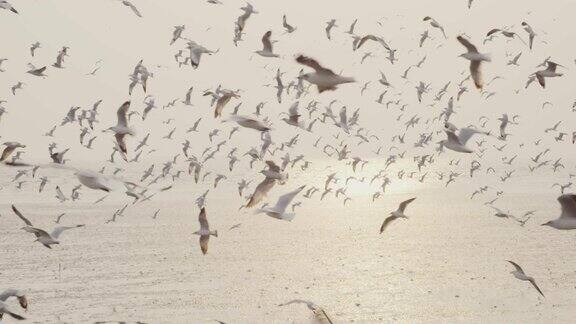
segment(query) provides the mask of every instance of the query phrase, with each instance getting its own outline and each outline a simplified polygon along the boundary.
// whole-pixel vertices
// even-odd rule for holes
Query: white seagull
[[[273,218],[289,221],[293,220],[296,214],[292,213],[287,213],[286,209],[290,204],[295,197],[306,187],[301,185],[299,188],[281,196],[279,198],[275,206],[271,207],[266,207],[255,211],[255,214],[264,213],[269,216]]]
[[[511,272],[516,278],[521,280],[524,281],[529,281],[540,294],[544,297],[544,295],[540,289],[537,285],[534,278],[530,277],[526,275],[521,267],[516,263],[512,261],[506,260],[510,263],[515,267],[515,270]]]
[[[402,202],[399,206],[397,210],[390,213],[390,216],[387,217],[382,224],[380,230],[380,234],[383,233],[387,226],[393,221],[399,218],[403,218],[408,219],[408,218],[404,213],[405,210],[408,204],[415,200],[417,198],[412,198]]]
[[[295,60],[299,63],[305,65],[315,70],[315,73],[307,73],[298,77],[316,85],[320,93],[327,90],[335,90],[337,85],[347,83],[355,82],[354,78],[348,77],[344,77],[340,75],[336,74],[331,70],[323,67],[315,60],[311,58],[307,57],[303,55],[299,55]]]
[[[208,250],[208,244],[210,236],[218,237],[217,231],[210,231],[206,215],[205,207],[202,207],[198,218],[200,225],[200,229],[192,234],[200,236],[199,242],[203,254],[205,255]]]
[[[460,57],[470,60],[470,72],[475,84],[478,89],[482,89],[483,86],[482,75],[480,68],[481,62],[484,61],[490,62],[491,61],[490,57],[486,54],[482,54],[478,52],[477,48],[472,44],[465,38],[461,36],[458,36],[457,39],[461,44],[467,48],[467,53],[461,54]]]

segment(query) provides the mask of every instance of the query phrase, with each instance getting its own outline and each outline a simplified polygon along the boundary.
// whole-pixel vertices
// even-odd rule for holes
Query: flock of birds
[[[130,96],[140,91],[146,96],[142,104],[132,99],[119,104],[115,125],[101,127],[99,118],[102,99],[86,109],[74,105],[64,116],[61,123],[38,135],[56,139],[61,128],[77,128],[82,150],[93,150],[101,132],[111,133],[114,144],[101,143],[111,151],[110,158],[99,171],[76,168],[65,156],[70,148],[60,149],[55,141],[48,148],[49,155],[46,163],[34,163],[23,158],[27,147],[9,134],[2,134],[4,148],[0,160],[5,168],[15,173],[11,182],[17,191],[37,181],[37,192],[42,193],[52,181],[43,170],[61,169],[76,178],[77,184],[68,195],[58,183],[53,189],[58,202],[74,202],[80,199],[83,187],[105,194],[94,205],[107,198],[110,192],[123,191],[131,201],[117,210],[108,222],[114,222],[131,206],[149,201],[187,179],[201,186],[210,187],[195,200],[199,210],[197,235],[202,253],[207,254],[210,236],[218,237],[218,232],[209,226],[206,202],[209,193],[216,191],[221,183],[230,183],[229,176],[243,162],[249,170],[237,185],[242,202],[239,207],[283,221],[295,219],[295,209],[303,203],[299,196],[311,201],[318,191],[320,201],[332,197],[342,200],[345,207],[352,199],[346,188],[351,181],[380,184],[371,197],[373,202],[382,197],[390,184],[414,179],[422,183],[429,180],[440,155],[451,156],[450,166],[458,166],[465,155],[476,157],[470,164],[469,179],[482,170],[504,183],[514,176],[515,169],[502,170],[507,166],[519,166],[514,162],[525,146],[540,147],[541,138],[531,144],[520,142],[516,151],[509,142],[509,126],[521,125],[520,116],[500,115],[494,131],[490,129],[493,119],[488,116],[481,117],[476,125],[458,127],[450,120],[455,113],[455,101],[460,102],[470,87],[477,88],[487,99],[496,93],[483,90],[495,79],[487,83],[483,80],[482,71],[490,68],[491,56],[480,51],[476,42],[465,35],[450,37],[444,26],[430,16],[421,19],[428,29],[421,35],[418,48],[424,47],[435,32],[447,42],[459,42],[466,51],[460,56],[469,62],[469,74],[454,88],[451,81],[439,88],[432,101],[433,117],[426,120],[417,113],[407,118],[410,106],[401,99],[407,92],[398,92],[400,81],[393,83],[383,72],[375,82],[381,91],[374,104],[395,112],[397,122],[404,122],[406,132],[392,136],[389,143],[376,132],[360,126],[361,109],[356,109],[351,115],[344,105],[336,115],[333,110],[338,101],[323,103],[321,94],[327,91],[339,92],[338,87],[355,87],[359,81],[352,77],[335,72],[308,55],[297,54],[293,62],[296,73],[275,68],[271,72],[273,94],[280,108],[290,101],[282,119],[264,112],[265,102],[259,103],[253,112],[240,113],[242,97],[247,95],[240,89],[227,89],[220,85],[202,92],[200,97],[194,97],[194,87],[187,88],[184,97],[167,102],[160,111],[154,98],[153,71],[140,59],[129,76],[126,93]],[[185,133],[181,147],[160,167],[153,163],[143,169],[141,178],[130,181],[124,178],[125,167],[136,169],[156,149],[147,149],[151,134],[145,132],[135,145],[131,144],[139,124],[149,118],[160,121],[165,110],[177,106],[210,106],[214,110],[212,118],[222,121],[221,126],[210,130],[202,127],[204,116],[198,117],[198,110],[190,110],[189,115],[197,115]],[[351,174],[330,173],[326,178],[323,187],[294,185],[289,173],[294,169],[306,173],[313,162],[303,155],[294,156],[302,142],[310,142],[325,159],[349,165]],[[174,54],[175,66],[201,70],[201,57],[218,55],[219,50],[210,50],[187,37],[185,25],[176,26],[167,41],[172,46],[181,46]],[[517,66],[521,57],[535,53],[539,34],[526,22],[520,22],[526,41],[512,26],[488,30],[483,45],[503,38],[509,40],[504,46],[512,47],[511,40],[520,39],[524,50],[511,58],[507,65]],[[381,51],[390,64],[401,62],[396,49],[380,35],[356,33],[357,19],[343,35],[350,38],[351,51],[356,52],[371,46],[374,51]],[[558,230],[576,230],[576,195],[564,192],[573,185],[554,183],[562,191],[558,198],[561,208],[561,216],[542,224]],[[23,230],[34,235],[37,241],[47,248],[60,244],[62,232],[85,225],[57,226],[50,232],[36,226],[13,204],[12,211],[24,224]],[[536,211],[529,211],[520,217],[499,209],[495,203],[505,195],[502,189],[481,186],[471,194],[470,200],[494,190],[496,197],[484,204],[495,210],[495,216],[513,220],[523,227]],[[541,87],[558,86],[548,79],[562,77],[562,66],[548,58],[527,78],[526,89],[536,80]],[[57,54],[54,64],[37,66],[30,63],[26,72],[34,78],[44,78],[65,68],[70,49],[64,46]],[[529,170],[533,172],[548,167],[555,172],[565,168],[561,156],[551,157],[555,152],[550,148],[543,148],[536,156],[530,157]],[[247,26],[252,16],[260,13],[248,2],[233,25],[233,44],[240,47],[246,33],[258,33]],[[25,319],[7,303],[12,296],[24,310],[29,306],[23,290],[9,289],[0,294],[0,316],[7,314],[16,319]],[[359,176],[370,161],[355,154],[355,148],[365,145],[377,145],[373,153],[385,165],[377,174]],[[283,58],[274,49],[273,30],[267,30],[262,35],[262,48],[253,52],[271,66]],[[559,121],[542,134],[558,143],[576,142],[576,131],[570,140]],[[402,202],[381,224],[380,234],[398,219],[407,219],[405,211],[415,197]],[[447,186],[468,176],[461,172],[436,172],[437,178]],[[502,157],[502,165],[483,166],[482,160],[488,150],[510,155]],[[418,81],[415,94],[420,103],[427,101],[433,85]],[[509,261],[514,268],[513,275],[520,280],[529,281],[543,297],[542,291],[517,263]],[[241,133],[245,141],[261,140],[244,153],[230,142]],[[295,300],[282,304],[302,303],[329,322],[333,322],[322,308],[309,301]],[[275,130],[286,126],[294,136],[287,141],[278,143],[272,140]],[[285,14],[279,22],[286,38],[301,31],[298,27],[290,25]],[[334,18],[326,23],[325,34],[328,41],[340,36]],[[414,171],[399,170],[395,175],[389,170],[400,161],[413,164]],[[126,0],[118,0],[139,18],[146,19],[135,4]],[[204,142],[189,140],[190,133],[202,136],[206,145],[200,155],[191,152]],[[418,63],[408,65],[402,78],[409,82],[409,70],[422,68],[426,61],[425,56]],[[10,96],[19,96],[26,83],[17,80],[10,89]],[[266,199],[274,187],[283,192],[273,205]],[[0,118],[9,118],[8,102],[0,99]],[[215,170],[209,160],[228,161],[226,170]],[[39,41],[29,47],[30,60],[43,48]],[[7,1],[0,1],[0,8],[23,15]],[[414,143],[409,143],[406,134],[416,134],[418,125],[422,127]],[[172,128],[162,139],[174,141],[176,128]],[[0,71],[17,67],[6,66],[10,59],[1,58]],[[361,85],[360,91],[363,95],[373,82],[369,81]],[[361,63],[376,54],[367,51],[361,58]],[[313,136],[318,132],[332,132],[331,137]],[[209,5],[224,5],[220,0],[208,0]],[[87,77],[95,75],[103,65],[88,72]],[[175,120],[167,118],[161,124],[170,126]],[[435,109],[447,97],[444,109]],[[60,214],[55,222],[59,224],[64,214]],[[152,217],[156,218],[161,210],[156,210]]]

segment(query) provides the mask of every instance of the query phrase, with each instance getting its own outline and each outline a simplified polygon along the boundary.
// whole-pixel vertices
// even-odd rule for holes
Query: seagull
[[[217,231],[210,231],[206,215],[205,207],[202,207],[200,212],[198,218],[200,225],[200,229],[192,234],[200,236],[199,242],[203,254],[205,255],[208,250],[208,244],[210,236],[218,237]]]
[[[185,27],[185,25],[181,25],[177,26],[174,26],[173,36],[170,42],[170,45],[173,45],[180,37],[181,39],[182,32],[184,31]]]
[[[258,51],[256,51],[256,53],[264,57],[279,57],[279,55],[273,53],[273,47],[272,42],[270,38],[272,34],[272,31],[267,31],[263,36],[261,40],[263,45],[263,49]]]
[[[247,209],[253,207],[260,202],[275,185],[278,178],[277,174],[279,175],[281,171],[280,167],[276,165],[273,161],[266,161],[267,167],[268,165],[269,170],[261,172],[266,176],[264,180],[256,187],[254,192],[246,205]]]
[[[429,21],[430,25],[433,27],[437,28],[441,30],[446,40],[447,38],[447,37],[445,33],[444,29],[436,20],[429,16],[427,16],[423,18],[423,21]]]
[[[545,88],[545,78],[548,77],[558,77],[564,75],[561,73],[557,73],[556,70],[557,66],[562,66],[559,64],[555,63],[551,61],[547,61],[547,68],[544,70],[540,70],[536,72],[534,74],[542,88]]]
[[[479,53],[476,47],[472,44],[465,38],[461,36],[458,36],[457,39],[463,46],[467,48],[468,52],[460,55],[460,57],[470,60],[470,72],[475,84],[478,89],[482,89],[483,85],[482,76],[480,69],[481,62],[483,61],[490,62],[491,60],[488,55]]]
[[[18,11],[7,1],[4,0],[0,1],[0,8],[12,11],[14,13],[18,14]]]
[[[460,134],[456,135],[456,127],[450,123],[446,123],[445,132],[447,136],[447,140],[443,140],[439,142],[444,147],[457,152],[466,153],[471,153],[474,151],[465,145],[471,137],[475,134],[486,134],[485,132],[479,131],[473,128],[464,128],[460,129],[459,133]]]
[[[130,106],[131,101],[126,101],[121,105],[117,111],[117,122],[116,126],[111,127],[106,130],[113,131],[115,134],[115,138],[119,148],[125,154],[127,154],[127,149],[125,141],[125,135],[134,135],[134,131],[128,127],[127,117],[127,113]]]
[[[254,129],[263,132],[269,131],[271,128],[264,123],[258,120],[243,116],[239,115],[233,115],[227,120],[233,121],[246,128]]]
[[[521,24],[526,32],[529,34],[529,46],[530,50],[532,50],[533,44],[534,39],[536,35],[537,35],[529,24],[525,22],[522,22]]]
[[[562,213],[559,218],[542,224],[544,226],[549,226],[561,230],[569,230],[576,229],[576,194],[564,194],[557,198],[557,199],[561,206]]]
[[[59,226],[54,228],[50,234],[43,230],[38,228],[33,227],[32,223],[28,219],[24,217],[18,209],[12,204],[12,209],[15,214],[22,220],[23,220],[26,226],[22,228],[26,231],[35,235],[37,239],[36,240],[43,244],[46,248],[51,248],[51,245],[58,244],[60,243],[58,239],[61,233],[66,230],[80,227],[84,227],[86,225],[64,226]]]
[[[267,207],[256,210],[254,214],[264,213],[269,216],[273,218],[289,221],[293,220],[296,214],[292,213],[287,213],[286,209],[290,204],[295,197],[303,190],[305,186],[300,186],[300,187],[290,192],[279,197],[278,201],[274,207]]]
[[[516,263],[512,261],[506,260],[510,263],[515,267],[515,270],[511,272],[516,278],[521,280],[524,281],[529,281],[540,294],[544,297],[544,295],[540,289],[537,285],[534,278],[530,277],[526,275],[521,267]]]
[[[326,23],[327,27],[325,29],[326,35],[329,41],[330,39],[331,41],[331,35],[330,33],[332,28],[335,27],[339,27],[336,25],[336,21],[337,20],[333,19]]]
[[[291,33],[295,31],[296,29],[296,28],[292,26],[287,23],[286,15],[283,15],[283,27],[285,28],[287,33]]]
[[[46,75],[44,73],[46,69],[46,66],[39,68],[34,67],[32,64],[29,64],[29,65],[31,69],[26,72],[32,75],[42,77],[46,77]]]
[[[305,73],[299,77],[317,86],[319,93],[328,90],[335,90],[337,85],[347,83],[355,82],[354,78],[348,77],[344,77],[336,74],[331,70],[323,67],[315,60],[311,58],[307,57],[303,55],[299,55],[295,60],[299,63],[305,65],[315,70],[315,73]]]
[[[222,90],[222,94],[218,99],[216,103],[214,114],[214,117],[217,118],[221,116],[223,110],[225,105],[232,99],[230,98],[239,98],[240,96],[236,93],[232,91]],[[204,93],[204,96],[212,94],[213,93],[209,91],[209,92]]]
[[[325,319],[329,324],[333,324],[333,322],[328,315],[324,309],[312,302],[300,299],[296,299],[277,305],[280,306],[286,306],[292,304],[306,304],[307,308],[312,311],[315,316],[320,320]]]
[[[397,210],[390,213],[391,215],[386,218],[382,224],[380,230],[380,234],[383,233],[386,228],[390,223],[391,222],[399,218],[403,218],[407,219],[408,218],[404,213],[405,208],[406,209],[407,205],[416,199],[417,198],[412,198],[402,202],[399,206]]]
[[[6,142],[2,144],[5,146],[6,146],[2,153],[1,157],[0,158],[0,162],[4,161],[18,148],[24,148],[27,146],[17,142]]]

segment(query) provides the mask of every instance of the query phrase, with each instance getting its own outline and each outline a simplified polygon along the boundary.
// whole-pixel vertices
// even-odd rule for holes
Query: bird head
[[[548,221],[548,222],[541,224],[541,226],[552,226],[552,221]]]
[[[28,302],[25,295],[20,295],[22,296],[17,296],[18,301],[21,307],[25,309],[27,311],[28,306]]]

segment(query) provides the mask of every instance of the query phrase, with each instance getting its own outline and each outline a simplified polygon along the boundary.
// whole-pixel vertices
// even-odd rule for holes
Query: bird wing
[[[12,205],[12,209],[17,216],[24,221],[26,225],[31,227],[33,226],[31,222],[25,217],[22,214],[14,205]]]
[[[47,232],[41,229],[30,226],[23,227],[23,229],[27,232],[35,234],[36,237],[46,236],[46,237],[50,236]]]
[[[116,133],[115,136],[116,140],[121,151],[125,154],[127,154],[127,149],[126,144],[124,140],[125,136],[124,134]]]
[[[509,261],[508,262],[512,264],[515,267],[516,271],[523,273],[524,273],[523,269],[516,263],[512,261],[507,260]]]
[[[332,71],[323,67],[315,60],[309,57],[307,57],[303,55],[299,55],[296,59],[297,62],[301,64],[309,67],[313,69],[317,72],[328,72],[333,73]]]
[[[416,199],[415,197],[413,198],[412,198],[402,202],[399,206],[399,210],[403,213],[407,205]]]
[[[209,230],[209,225],[207,219],[205,208],[203,207],[200,212],[198,218],[200,225],[202,230]]]
[[[298,110],[299,102],[298,101],[294,102],[289,109],[289,116],[298,115]]]
[[[470,72],[475,84],[476,88],[481,89],[482,89],[483,85],[482,74],[480,69],[481,61],[477,60],[479,61],[471,61],[470,64]]]
[[[271,171],[280,173],[281,171],[280,167],[276,165],[273,161],[269,160],[265,162]]]
[[[382,224],[380,230],[380,234],[383,233],[383,232],[390,223],[398,218],[397,216],[392,215],[388,217],[387,217]]]
[[[370,34],[371,35],[367,35],[361,38],[356,48],[357,49],[359,49],[365,42],[369,40],[378,41],[379,39],[379,38],[375,36]]]
[[[487,33],[486,37],[488,37],[496,33],[501,31],[501,29],[495,28],[493,29],[492,29]]]
[[[532,278],[529,279],[530,282],[539,293],[544,297],[544,295],[540,288],[537,285],[534,279]]]
[[[130,106],[130,101],[126,101],[121,105],[117,111],[117,121],[118,125],[125,127],[127,127],[127,112]]]
[[[346,107],[342,107],[339,114],[340,119],[340,123],[343,125],[347,125],[347,120]]]
[[[16,148],[17,147],[9,146],[5,148],[0,159],[0,161],[3,161],[7,159],[12,153]]]
[[[58,238],[62,232],[66,230],[75,228],[80,227],[84,227],[84,225],[77,225],[73,226],[59,226],[54,228],[50,235],[51,236],[55,239],[59,239]]]
[[[200,246],[203,254],[206,254],[208,250],[208,246],[210,235],[201,235],[199,239]]]
[[[477,47],[473,45],[470,41],[465,38],[461,36],[458,36],[457,39],[463,46],[467,48],[468,52],[474,53],[478,53]]]
[[[304,186],[302,186],[292,191],[279,197],[278,201],[273,209],[277,212],[279,213],[283,213],[287,207],[291,202],[304,188]]]
[[[536,74],[536,77],[540,85],[544,88],[545,88],[545,78],[539,74]]]
[[[576,218],[576,195],[574,194],[565,194],[558,197],[558,201],[561,205],[562,211],[561,218]]]
[[[476,129],[472,128],[463,128],[461,129],[460,129],[458,137],[459,141],[462,145],[466,145],[467,141],[474,135],[477,134],[485,134],[485,133]]]
[[[263,51],[268,52],[273,52],[272,45],[270,38],[272,33],[272,31],[267,31],[262,38],[263,47]]]
[[[125,1],[124,4],[129,7],[131,8],[131,9],[134,13],[135,14],[139,17],[143,17],[142,16],[138,9],[131,3],[127,1]]]
[[[276,183],[276,180],[272,178],[266,178],[256,187],[254,192],[246,206],[248,208],[254,207],[257,204],[263,199]]]
[[[547,63],[547,71],[554,72],[556,71],[556,68],[558,65],[559,64],[549,61]]]

